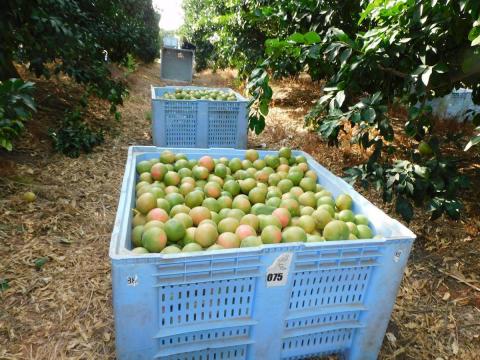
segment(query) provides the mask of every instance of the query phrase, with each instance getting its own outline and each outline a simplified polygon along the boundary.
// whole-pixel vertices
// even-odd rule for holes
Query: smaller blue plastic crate
[[[230,89],[226,88],[214,88],[187,86],[181,87],[174,86],[152,87],[152,134],[154,146],[171,147],[208,148],[216,147],[245,149],[247,145],[248,125],[247,99]],[[194,100],[173,100],[161,98],[164,93],[173,93],[176,89],[195,90],[218,90],[235,94],[237,100],[233,101],[205,100],[200,99]]]
[[[194,51],[187,49],[181,49],[169,47],[163,47],[161,51],[161,57],[160,76],[162,80],[169,80],[190,83],[192,82],[193,73]]]
[[[158,157],[164,149],[153,147],[130,147],[115,224],[110,244],[117,355],[118,360],[166,359],[171,360],[284,360],[303,359],[334,354],[349,360],[373,360],[377,358],[415,235],[403,225],[388,216],[355,191],[351,186],[325,169],[307,154],[295,150],[294,155],[305,155],[311,169],[318,174],[318,182],[337,196],[341,193],[349,193],[354,201],[354,211],[368,216],[375,233],[384,235],[382,239],[343,241],[332,241],[317,243],[284,243],[257,247],[193,253],[131,255],[131,212],[135,200],[136,164],[140,161]],[[169,150],[184,153],[190,158],[197,159],[207,154],[213,157],[244,158],[245,150],[221,149],[192,149],[178,148]],[[285,282],[274,286],[269,281],[272,265],[286,258],[291,261],[283,261]],[[261,157],[274,152],[259,151]]]

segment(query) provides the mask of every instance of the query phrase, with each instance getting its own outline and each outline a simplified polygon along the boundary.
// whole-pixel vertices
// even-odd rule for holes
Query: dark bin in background
[[[185,82],[192,82],[193,70],[194,51],[186,49],[178,49],[166,47],[163,47],[161,53],[161,80],[169,80]]]

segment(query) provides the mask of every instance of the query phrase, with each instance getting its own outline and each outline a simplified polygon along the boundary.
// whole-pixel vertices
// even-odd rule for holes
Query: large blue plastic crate
[[[152,87],[152,134],[154,146],[173,147],[194,147],[201,148],[222,147],[242,149],[247,147],[248,124],[247,100],[239,94],[228,88],[214,88],[187,86],[181,87],[173,86],[165,87]],[[161,98],[163,94],[173,92],[177,89],[196,90],[219,90],[230,93],[234,93],[237,101],[203,100],[173,100]]]
[[[185,82],[190,83],[192,82],[193,73],[194,51],[187,49],[182,49],[167,47],[162,47],[161,53],[160,76],[162,80],[168,80]]]
[[[415,235],[400,223],[389,217],[360,195],[349,185],[328,171],[303,152],[293,152],[305,156],[310,166],[319,176],[319,182],[335,195],[346,192],[354,199],[354,211],[368,215],[375,232],[384,235],[382,239],[265,245],[258,248],[247,248],[186,254],[163,254],[131,255],[130,234],[136,177],[135,166],[137,162],[159,156],[164,149],[153,147],[130,147],[117,215],[110,245],[117,359],[166,359],[171,360],[256,359],[260,360],[298,359],[335,354],[347,359],[376,359],[382,342]],[[292,257],[285,286],[267,287],[266,271],[278,257],[287,254]],[[243,157],[244,150],[220,149],[181,149],[171,149],[196,159],[206,154],[213,156]],[[271,152],[259,151],[262,157]]]

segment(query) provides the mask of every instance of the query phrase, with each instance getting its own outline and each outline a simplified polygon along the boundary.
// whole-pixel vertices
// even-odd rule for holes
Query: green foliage
[[[147,111],[145,115],[145,119],[150,122],[151,122],[152,118],[152,113],[151,111]]]
[[[65,116],[61,124],[58,129],[49,131],[55,151],[62,153],[73,158],[79,157],[81,152],[90,153],[95,146],[104,142],[104,136],[102,131],[95,132],[82,120],[84,111],[87,105],[85,98],[76,109],[66,111]]]
[[[249,75],[247,90],[253,95],[250,113],[250,128],[258,132],[263,130],[272,94],[269,85],[270,77],[282,77],[307,72],[313,80],[325,79],[324,93],[306,117],[306,125],[313,128],[332,145],[338,145],[338,138],[348,122],[353,130],[353,142],[370,151],[371,156],[368,162],[347,172],[350,179],[376,183],[377,189],[383,189],[385,201],[396,201],[396,208],[407,220],[413,216],[412,204],[428,203],[433,218],[444,212],[456,218],[461,205],[455,200],[456,192],[464,182],[456,171],[455,163],[442,159],[437,148],[435,156],[426,162],[413,156],[406,160],[393,161],[388,155],[395,150],[391,144],[394,138],[394,131],[388,110],[393,103],[406,107],[409,115],[404,127],[405,134],[418,141],[432,138],[431,108],[426,103],[433,98],[449,94],[454,88],[467,87],[472,89],[474,102],[480,103],[480,1],[472,0],[434,0],[316,1],[302,0],[286,1],[253,0],[247,1],[233,0],[226,2],[210,0],[199,3],[187,0],[185,4],[187,25],[184,30],[193,40],[212,48],[207,51],[208,60],[219,67],[232,66],[239,70],[241,76]],[[467,150],[480,142],[479,134],[466,145]],[[424,169],[429,175],[425,178],[416,173],[417,169]]]
[[[7,279],[0,279],[0,291],[5,291],[10,288],[9,280]]]
[[[12,141],[20,135],[24,129],[24,122],[30,118],[32,113],[36,110],[32,94],[34,88],[34,84],[30,82],[25,82],[19,79],[11,79],[4,82],[0,81],[0,147],[11,151],[13,146]]]
[[[0,28],[0,81],[19,76],[12,62],[22,63],[38,77],[48,77],[62,73],[66,74],[79,84],[83,84],[92,93],[111,102],[111,112],[118,119],[120,115],[116,106],[121,105],[127,92],[125,84],[120,80],[113,78],[109,65],[105,60],[104,50],[108,51],[108,58],[115,63],[124,64],[131,69],[133,56],[147,62],[158,57],[160,44],[158,36],[158,27],[159,15],[154,11],[151,0],[130,1],[126,0],[102,0],[98,1],[76,0],[11,0],[2,5]]]
[[[137,69],[138,65],[133,55],[131,54],[127,54],[127,57],[122,61],[122,65],[126,68],[126,75],[128,75],[132,73]]]
[[[468,180],[457,171],[455,161],[435,157],[424,161],[417,159],[422,165],[406,160],[397,160],[391,165],[372,162],[347,169],[345,179],[353,184],[358,180],[365,188],[372,183],[377,190],[382,190],[383,200],[387,202],[395,201],[395,209],[406,221],[410,221],[414,215],[413,205],[421,206],[424,202],[428,204],[428,210],[431,214],[431,219],[434,220],[444,213],[455,219],[459,217],[462,205],[456,196],[457,191],[468,186]]]

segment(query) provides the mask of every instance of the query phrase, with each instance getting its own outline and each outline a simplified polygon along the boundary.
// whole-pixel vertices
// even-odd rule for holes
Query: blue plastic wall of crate
[[[248,100],[231,89],[227,88],[215,88],[188,86],[177,86],[151,87],[152,114],[152,131],[153,145],[164,147],[177,147],[204,148],[221,147],[243,149],[247,148],[248,128]],[[237,97],[235,101],[204,100],[200,99],[190,100],[173,100],[161,98],[164,94],[173,92],[177,89],[190,90],[217,90],[233,94]]]

